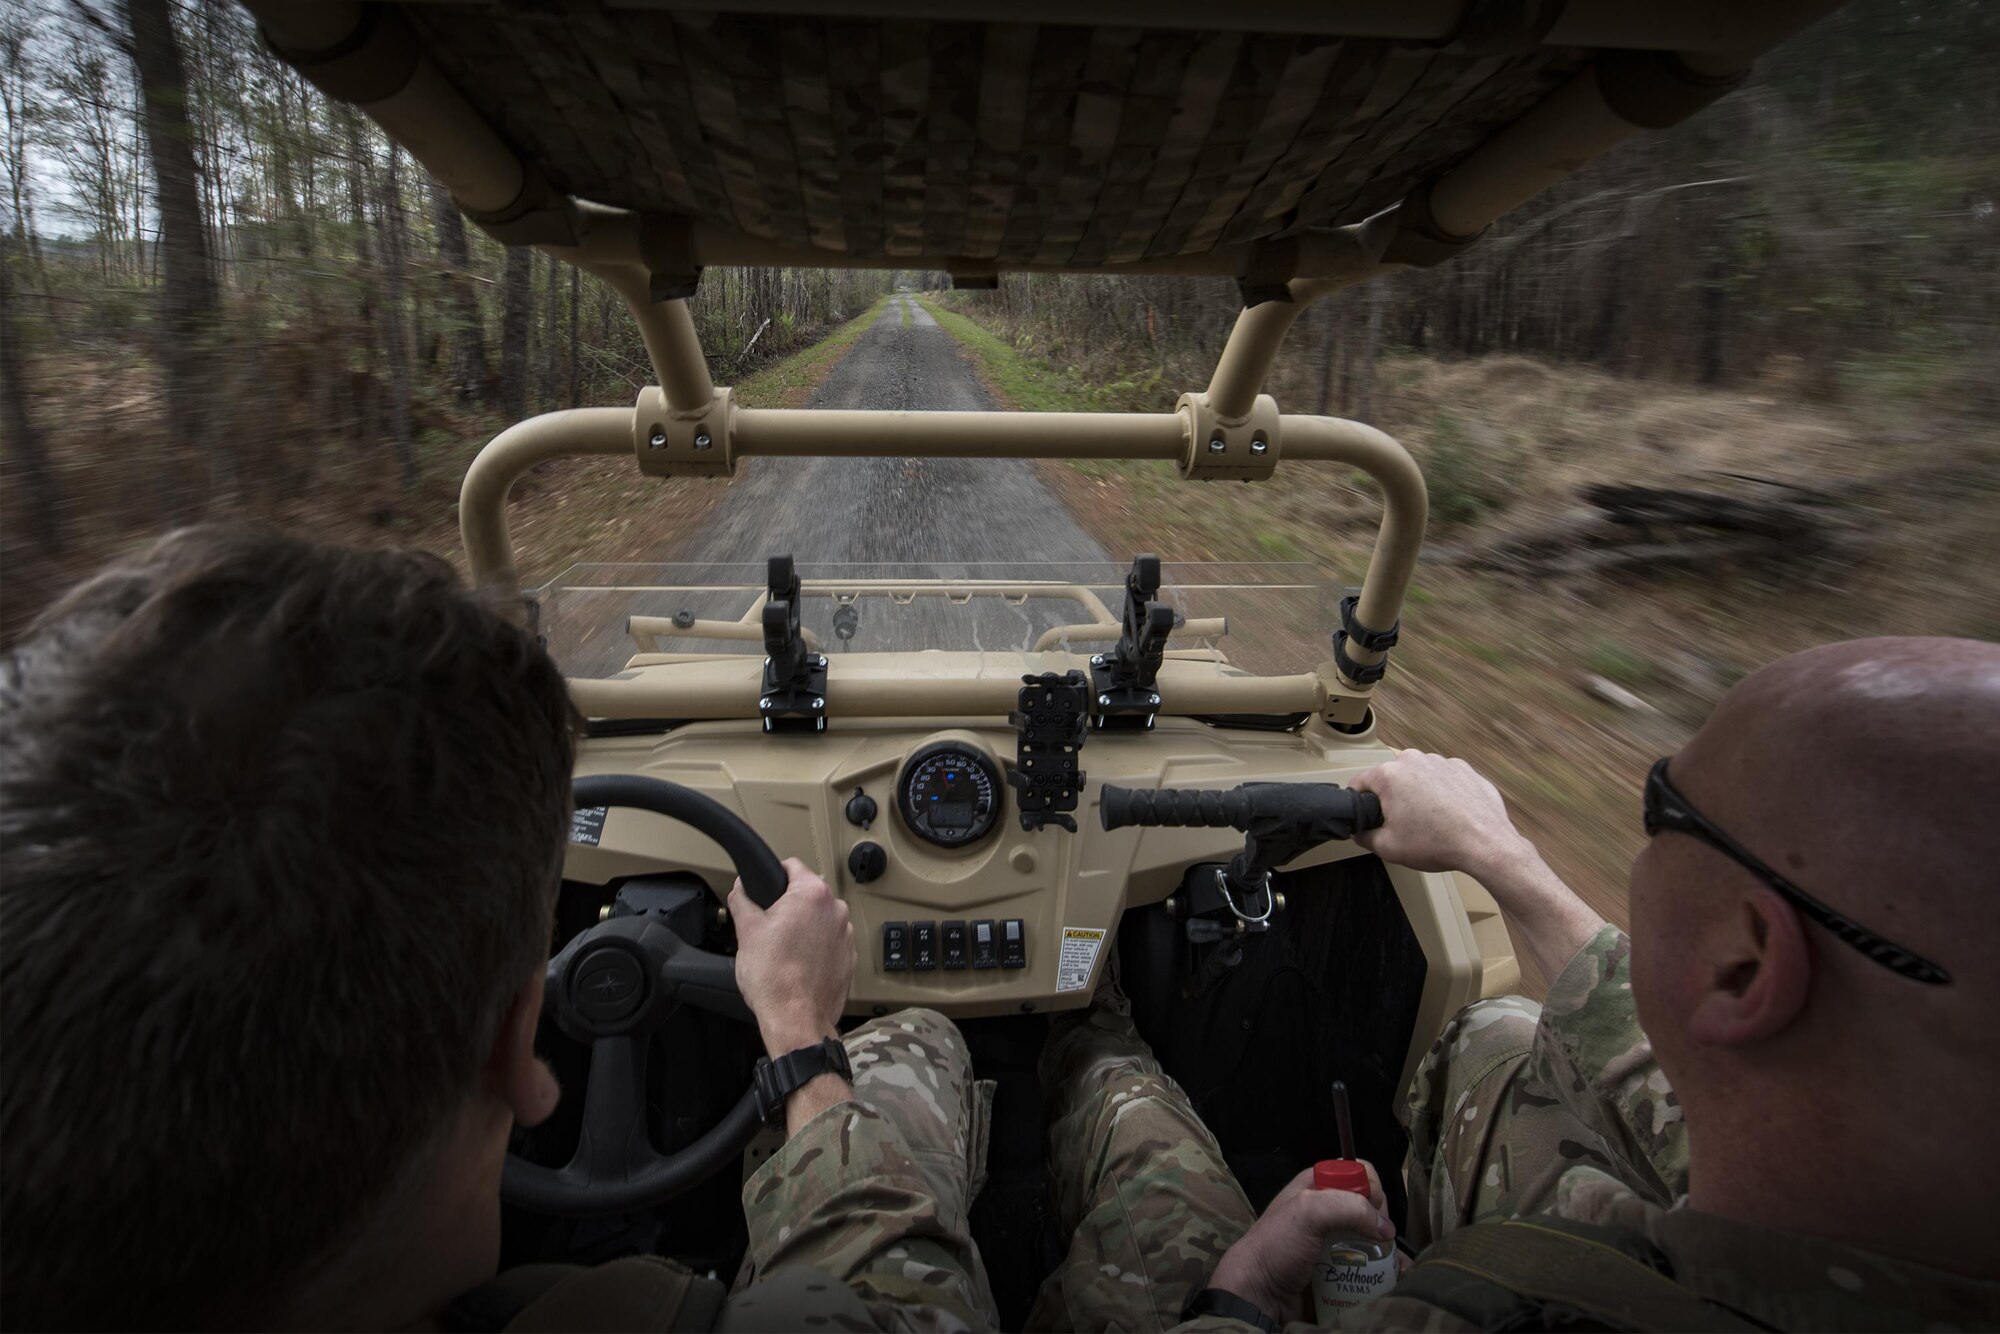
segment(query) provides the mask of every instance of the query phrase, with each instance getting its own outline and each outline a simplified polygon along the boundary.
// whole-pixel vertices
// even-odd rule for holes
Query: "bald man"
[[[1425,870],[1465,870],[1492,890],[1525,953],[1555,979],[1544,1006],[1514,996],[1478,1002],[1453,1019],[1428,1055],[1408,1097],[1410,1214],[1403,1233],[1422,1256],[1390,1293],[1347,1314],[1347,1329],[1612,1328],[1735,1329],[1985,1328],[2000,1324],[2000,646],[1956,639],[1876,639],[1828,646],[1783,659],[1740,682],[1684,750],[1653,767],[1644,792],[1648,844],[1630,874],[1630,938],[1583,905],[1512,826],[1497,791],[1463,762],[1409,751],[1354,782],[1381,797],[1386,823],[1362,841],[1385,860]],[[1289,1191],[1223,1257],[1208,1284],[1223,1295],[1192,1306],[1272,1328],[1300,1314],[1322,1232],[1368,1221],[1302,1207]]]

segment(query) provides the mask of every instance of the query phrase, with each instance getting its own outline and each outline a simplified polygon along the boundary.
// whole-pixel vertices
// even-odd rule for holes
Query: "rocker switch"
[[[976,970],[998,967],[1000,963],[994,923],[991,919],[972,923],[973,966]]]
[[[968,967],[967,938],[966,922],[962,921],[944,921],[942,925],[942,967],[946,970],[962,970]]]
[[[905,971],[909,969],[908,937],[908,925],[903,922],[886,922],[883,927],[883,944],[882,967],[884,971]]]
[[[926,971],[937,969],[936,923],[928,921],[912,923],[911,934],[911,963],[914,970]]]
[[[1026,968],[1025,947],[1025,927],[1022,919],[1007,919],[1000,923],[1000,960],[1002,968],[1017,969]]]

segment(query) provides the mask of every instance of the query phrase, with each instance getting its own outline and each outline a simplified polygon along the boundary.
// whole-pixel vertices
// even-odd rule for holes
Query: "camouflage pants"
[[[1636,1153],[1609,1118],[1597,1112],[1583,1078],[1546,1029],[1541,1005],[1516,995],[1478,1001],[1456,1014],[1427,1053],[1406,1094],[1409,1214],[1403,1236],[1420,1250],[1458,1227],[1536,1212],[1553,1204],[1557,1180],[1570,1166],[1592,1165],[1663,1204],[1686,1190],[1684,1146],[1675,1138]]]
[[[824,1221],[826,1238],[807,1259],[820,1271],[845,1278],[864,1277],[871,1291],[893,1295],[908,1282],[912,1302],[921,1296],[923,1306],[978,1313],[974,1328],[998,1329],[999,1319],[988,1279],[970,1234],[969,1209],[985,1182],[993,1082],[974,1080],[970,1054],[956,1026],[935,1010],[909,1009],[869,1021],[845,1035],[855,1099],[893,1124],[918,1166],[936,1203],[938,1224],[949,1252],[972,1257],[966,1272],[918,1263],[893,1247],[879,1257],[880,1234],[865,1214]],[[737,1287],[753,1279],[747,1257]],[[951,1288],[942,1300],[928,1289]]]
[[[1121,1005],[1100,1004],[1056,1020],[1039,1068],[1047,1105],[1047,1162],[1060,1230],[1073,1238],[1063,1262],[1044,1284],[1027,1321],[1028,1330],[1162,1331],[1177,1324],[1185,1299],[1208,1278],[1222,1255],[1249,1227],[1256,1217],[1215,1142],[1179,1086],[1165,1074]]]

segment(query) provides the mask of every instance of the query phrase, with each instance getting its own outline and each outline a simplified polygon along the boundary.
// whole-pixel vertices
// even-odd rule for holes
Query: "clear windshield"
[[[1008,653],[1048,650],[1103,652],[1117,641],[1128,566],[1105,563],[989,563],[803,564],[802,628],[823,652],[898,652],[937,649]],[[766,573],[763,564],[621,564],[583,563],[533,592],[550,649],[570,677],[607,677],[624,669],[636,653],[763,655],[760,616]],[[1317,567],[1304,563],[1165,563],[1160,601],[1175,608],[1179,621],[1168,648],[1217,652],[1238,668],[1262,675],[1301,670],[1323,659],[1334,603]]]

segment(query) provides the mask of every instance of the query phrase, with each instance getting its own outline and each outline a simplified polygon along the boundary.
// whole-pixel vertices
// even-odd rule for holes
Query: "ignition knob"
[[[887,856],[882,846],[871,841],[864,841],[853,846],[848,859],[848,869],[855,883],[864,884],[879,878],[885,871],[887,866]]]
[[[862,788],[857,787],[854,794],[847,802],[845,808],[845,817],[850,823],[867,830],[880,812],[874,799],[868,796]]]

